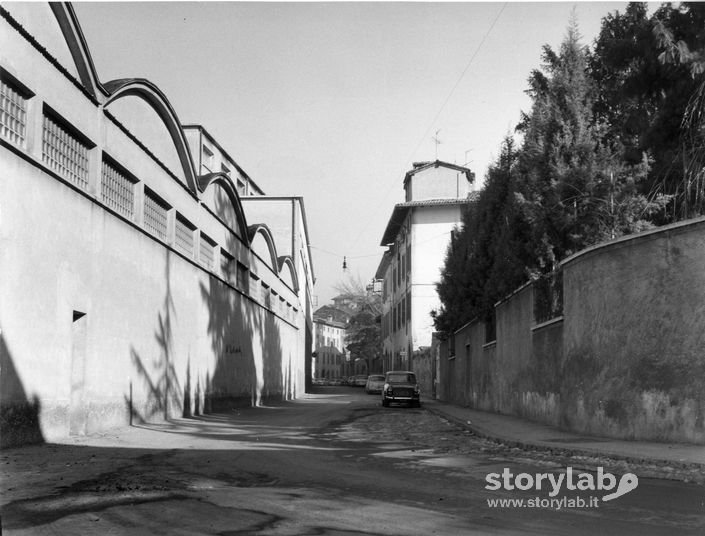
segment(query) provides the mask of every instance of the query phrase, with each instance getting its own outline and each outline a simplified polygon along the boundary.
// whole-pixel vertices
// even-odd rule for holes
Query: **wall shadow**
[[[4,336],[0,334],[0,448],[5,448],[20,445],[43,443],[45,440],[41,430],[39,417],[41,410],[41,403],[37,396],[28,397],[14,364],[11,353],[5,341]]]
[[[192,415],[191,394],[191,387],[190,356],[188,357],[185,375],[185,382],[183,392],[183,400],[182,417],[188,417]]]
[[[166,290],[161,311],[158,313],[154,337],[157,343],[159,352],[157,356],[143,356],[132,346],[130,350],[130,354],[134,369],[142,388],[137,391],[146,395],[144,399],[140,396],[136,401],[133,396],[131,383],[129,396],[125,396],[125,402],[131,425],[134,421],[145,422],[156,417],[168,420],[171,415],[183,415],[184,408],[181,388],[177,372],[174,364],[173,347],[173,324],[176,313],[171,287],[170,253],[166,253],[165,272]]]
[[[207,371],[203,397],[206,412],[221,411],[244,406],[258,406],[271,400],[279,400],[286,397],[282,366],[284,351],[280,331],[280,320],[253,300],[230,287],[211,275],[208,282],[200,285],[201,297],[208,310],[208,332],[215,361],[213,371]],[[230,281],[235,283],[234,274]]]
[[[202,354],[189,350],[189,356],[176,355],[174,335],[177,308],[172,290],[171,256],[167,253],[165,271],[166,290],[155,323],[154,338],[157,346],[151,355],[133,345],[129,348],[134,373],[129,392],[123,398],[130,424],[145,423],[156,419],[165,420],[176,417],[189,417],[247,406],[256,406],[288,398],[293,392],[292,388],[296,338],[295,329],[255,301],[212,275],[199,283],[199,291],[207,316],[207,334],[211,351],[201,347]],[[230,278],[231,286],[237,284],[234,272]],[[285,345],[281,330],[288,331]],[[271,300],[278,306],[278,297]]]

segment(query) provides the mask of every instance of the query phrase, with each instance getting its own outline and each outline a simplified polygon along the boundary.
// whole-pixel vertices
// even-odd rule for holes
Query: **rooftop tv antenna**
[[[441,129],[438,130],[436,130],[435,134],[436,135],[432,137],[432,139],[435,143],[435,149],[436,153],[435,155],[437,161],[438,159],[438,147],[442,142],[438,137],[438,135],[441,130]]]

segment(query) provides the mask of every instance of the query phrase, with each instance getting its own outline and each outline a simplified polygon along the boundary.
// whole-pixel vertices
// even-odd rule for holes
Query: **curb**
[[[422,408],[436,415],[446,419],[470,431],[477,437],[506,445],[511,448],[516,448],[526,451],[539,451],[557,456],[571,457],[580,456],[589,458],[602,457],[631,464],[644,464],[662,466],[667,466],[682,470],[694,470],[705,471],[705,465],[697,462],[683,462],[658,458],[650,458],[626,456],[621,454],[584,449],[577,447],[556,447],[519,440],[505,438],[499,435],[489,433],[480,429],[463,419],[445,412],[432,404],[423,404]],[[667,480],[683,480],[683,478],[675,475],[664,475],[660,473],[655,473],[649,477]]]

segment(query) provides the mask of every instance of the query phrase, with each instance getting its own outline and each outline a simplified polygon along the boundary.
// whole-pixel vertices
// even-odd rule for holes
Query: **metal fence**
[[[537,325],[555,318],[563,315],[563,272],[559,270],[541,277],[533,282],[534,306],[534,320]]]

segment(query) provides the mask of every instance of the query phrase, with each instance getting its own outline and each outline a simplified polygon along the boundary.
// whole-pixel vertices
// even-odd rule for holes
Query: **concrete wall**
[[[425,347],[413,352],[412,359],[412,369],[416,374],[417,379],[422,397],[431,398],[434,388],[433,386],[435,377],[435,360],[430,347]]]
[[[0,195],[3,218],[0,239],[0,295],[4,296],[0,306],[2,391],[2,444],[11,444],[26,440],[28,423],[34,422],[45,440],[74,433],[87,433],[129,423],[130,406],[135,420],[151,420],[244,404],[255,404],[268,398],[290,398],[304,390],[296,371],[302,369],[302,346],[298,326],[272,313],[219,278],[161,244],[137,227],[130,226],[77,192],[23,161],[4,162],[0,172]]]
[[[590,434],[623,438],[705,443],[705,330],[705,271],[705,219],[698,219],[606,243],[579,253],[563,261],[563,316],[537,325],[533,316],[534,285],[526,285],[495,307],[497,342],[485,342],[485,324],[476,321],[453,333],[453,340],[441,344],[439,399],[490,411],[512,414]],[[455,354],[451,355],[451,342],[455,343]]]
[[[495,310],[496,318],[496,350],[495,367],[502,373],[497,376],[493,386],[493,394],[496,398],[499,412],[514,413],[518,411],[519,405],[519,382],[530,359],[532,347],[532,337],[531,328],[533,321],[533,297],[530,287],[523,287],[510,298],[497,305]]]
[[[565,290],[563,360],[564,425],[589,432],[605,431],[610,435],[631,437],[705,442],[704,414],[705,410],[705,277],[705,221],[695,220],[591,249],[566,260],[563,264]]]
[[[110,105],[110,111],[120,123],[139,139],[145,142],[156,157],[173,173],[177,176],[182,183],[186,185],[179,159],[164,123],[159,119],[154,109],[138,97],[128,96]]]
[[[406,186],[407,190],[406,201],[414,201],[447,198],[465,198],[471,190],[471,184],[467,177],[466,173],[451,169],[441,166],[429,168],[418,172],[413,175]]]
[[[310,300],[313,277],[301,200],[292,219],[294,236],[284,241],[293,258],[272,261],[252,250],[231,178],[198,177],[181,126],[165,96],[152,83],[131,81],[122,99],[120,86],[101,87],[90,65],[61,67],[57,62],[73,63],[65,42],[88,57],[82,41],[69,24],[63,36],[56,17],[73,15],[65,5],[2,4],[10,10],[0,21],[0,76],[23,92],[27,108],[24,139],[0,134],[0,388],[0,446],[102,430],[136,421],[151,421],[273,399],[290,399],[303,392],[309,376],[312,339]],[[68,174],[44,155],[43,116],[52,115],[72,136],[88,142],[85,181],[72,182]],[[111,196],[103,192],[102,163],[113,165],[131,181],[122,188],[135,194],[126,210],[111,205]],[[166,234],[147,230],[144,198],[150,190],[166,203]],[[232,192],[230,216],[242,217],[242,230],[222,219],[208,205],[209,194],[222,186]],[[177,214],[193,226],[191,247],[175,240]],[[11,14],[29,22],[40,35],[28,35]],[[114,118],[115,114],[141,133],[142,139]],[[198,247],[204,234],[214,242],[209,249]],[[298,289],[293,288],[292,266],[298,278]],[[273,299],[265,296],[265,283]]]

